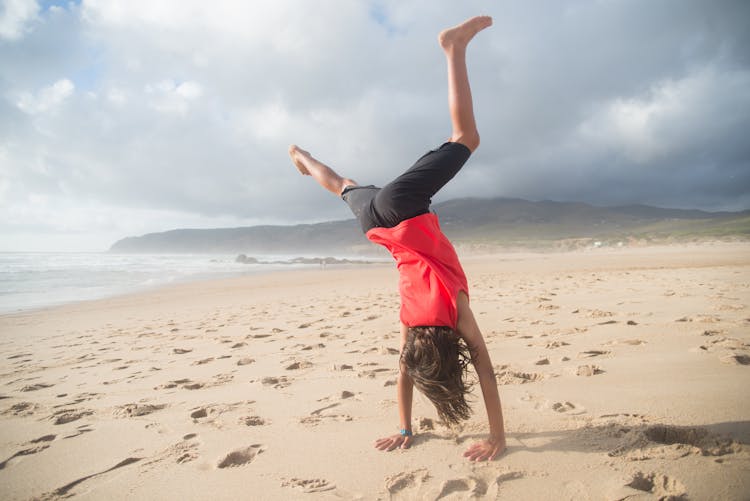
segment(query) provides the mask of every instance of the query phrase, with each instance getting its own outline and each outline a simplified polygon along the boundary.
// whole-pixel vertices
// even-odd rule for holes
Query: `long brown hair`
[[[455,425],[471,416],[471,408],[465,398],[472,385],[468,380],[468,365],[472,358],[469,348],[453,329],[447,327],[409,327],[407,338],[400,357],[400,361],[418,389],[435,405],[438,415],[446,424]]]

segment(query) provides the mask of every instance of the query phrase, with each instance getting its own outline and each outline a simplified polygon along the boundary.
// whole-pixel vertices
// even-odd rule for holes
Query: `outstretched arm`
[[[458,332],[466,342],[472,354],[472,360],[478,375],[489,423],[490,435],[486,440],[475,443],[466,450],[464,456],[474,461],[490,460],[502,454],[506,446],[504,426],[501,404],[491,360],[483,337],[470,308],[468,298],[465,293],[460,293],[458,301]]]
[[[406,373],[405,368],[400,363],[400,367],[397,385],[397,393],[400,423],[400,428],[410,433],[412,432],[411,419],[413,392],[413,382],[410,376]],[[391,436],[379,439],[375,442],[375,447],[381,450],[391,451],[397,448],[409,448],[413,440],[412,436],[405,436],[399,433]],[[405,344],[408,331],[408,327],[402,323],[401,326],[401,352]]]

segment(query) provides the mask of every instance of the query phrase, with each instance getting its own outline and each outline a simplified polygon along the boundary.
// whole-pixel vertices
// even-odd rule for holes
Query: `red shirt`
[[[401,298],[400,320],[407,326],[446,326],[456,329],[458,317],[457,306],[457,298],[460,291],[468,292],[467,280],[453,246],[440,229],[438,218],[435,214],[427,213],[404,221],[392,228],[374,228],[365,233],[368,239],[387,248],[396,261],[400,276],[399,287]]]

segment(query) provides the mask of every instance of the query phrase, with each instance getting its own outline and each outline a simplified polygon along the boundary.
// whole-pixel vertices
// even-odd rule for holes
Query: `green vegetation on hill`
[[[694,210],[668,209],[639,205],[619,207],[598,207],[582,203],[541,201],[533,202],[517,199],[497,198],[493,199],[457,199],[434,205],[433,209],[439,216],[443,230],[456,243],[516,247],[556,247],[563,243],[575,246],[602,244],[628,244],[636,242],[665,242],[736,238],[750,239],[750,211],[736,212],[709,212]],[[357,221],[351,220],[289,226],[263,226],[216,229],[181,229],[122,239],[111,247],[111,252],[216,252],[261,254],[372,253],[374,249],[362,234]]]

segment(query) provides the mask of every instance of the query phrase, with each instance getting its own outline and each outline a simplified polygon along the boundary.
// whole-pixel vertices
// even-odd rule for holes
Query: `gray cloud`
[[[584,201],[601,204],[649,203],[654,205],[716,209],[750,208],[750,154],[744,136],[750,128],[750,5],[742,1],[593,2],[577,1],[532,3],[496,2],[490,7],[478,0],[450,4],[436,10],[428,1],[296,2],[92,1],[35,11],[0,33],[0,230],[6,249],[48,241],[74,248],[105,248],[113,237],[172,228],[269,223],[290,223],[350,217],[345,206],[296,173],[286,157],[286,146],[295,141],[358,182],[383,184],[449,135],[444,60],[434,38],[440,29],[478,12],[492,14],[496,25],[479,36],[469,51],[469,64],[482,145],[465,169],[437,198],[473,195]]]

